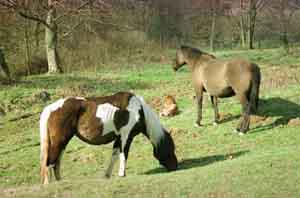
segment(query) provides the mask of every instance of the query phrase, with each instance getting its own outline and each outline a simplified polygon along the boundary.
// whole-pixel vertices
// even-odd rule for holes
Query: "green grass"
[[[195,102],[193,100],[194,93],[190,80],[189,70],[185,68],[174,74],[170,65],[151,64],[112,70],[105,69],[97,71],[62,75],[50,75],[31,76],[12,86],[6,86],[0,85],[0,106],[7,111],[7,115],[0,120],[0,191],[1,197],[273,197],[298,197],[300,193],[300,173],[299,169],[300,159],[300,126],[291,126],[287,124],[290,119],[300,117],[300,87],[296,80],[292,80],[288,77],[290,65],[296,65],[300,63],[300,59],[293,56],[284,57],[287,61],[279,62],[282,67],[278,67],[280,75],[287,76],[278,86],[273,86],[273,80],[277,76],[270,71],[273,66],[273,58],[282,52],[278,50],[247,52],[243,51],[217,52],[221,57],[241,56],[265,65],[263,71],[263,79],[259,115],[268,117],[264,121],[251,124],[251,130],[247,135],[240,137],[232,132],[239,122],[240,104],[233,98],[220,100],[220,112],[232,114],[231,119],[217,126],[212,126],[213,116],[213,111],[206,97],[203,110],[203,127],[197,128],[193,126],[196,116]],[[173,118],[162,118],[162,123],[171,130],[176,146],[176,153],[179,160],[179,171],[167,173],[152,156],[152,147],[146,138],[142,136],[136,137],[131,148],[127,168],[127,178],[118,178],[116,167],[113,177],[109,180],[103,178],[104,171],[110,159],[112,145],[94,146],[88,145],[75,138],[68,145],[62,161],[62,172],[63,180],[58,182],[54,181],[46,187],[39,185],[39,133],[38,129],[39,113],[43,107],[62,96],[73,95],[89,96],[110,94],[123,90],[132,91],[145,97],[148,102],[153,105],[155,100],[162,98],[165,94],[171,94],[176,97],[181,113]],[[51,94],[51,101],[44,103],[35,96],[44,90]],[[10,120],[28,113],[37,113],[29,117],[15,121]],[[296,77],[300,75],[300,70],[292,70]]]

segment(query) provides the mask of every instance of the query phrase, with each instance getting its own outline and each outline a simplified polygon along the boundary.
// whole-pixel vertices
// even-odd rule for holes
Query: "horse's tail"
[[[50,116],[51,112],[49,108],[46,107],[41,114],[40,119],[40,170],[41,182],[44,183],[48,183],[48,170],[47,166],[48,160],[49,150],[50,142],[48,126],[48,120]]]
[[[261,73],[259,67],[255,64],[253,64],[254,68],[253,73],[251,84],[250,96],[251,112],[252,113],[256,113],[258,108],[259,102],[259,92],[261,77]]]
[[[146,132],[149,137],[152,144],[157,145],[161,139],[164,135],[164,129],[160,121],[158,116],[144,100],[143,97],[139,96],[137,96],[141,104],[144,114],[146,128]]]

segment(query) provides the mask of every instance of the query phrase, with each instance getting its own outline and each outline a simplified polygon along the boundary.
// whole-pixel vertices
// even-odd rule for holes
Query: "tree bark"
[[[211,26],[210,41],[210,47],[211,51],[214,51],[215,50],[214,46],[215,36],[215,32],[216,20],[216,16],[217,14],[215,8],[213,8],[212,11],[212,21]]]
[[[245,26],[245,22],[243,14],[242,16],[241,14],[239,22],[240,24],[240,39],[242,48],[245,48],[246,46],[246,39]]]
[[[7,64],[5,60],[5,57],[3,52],[0,48],[0,69],[2,69],[7,78],[7,79],[11,80],[10,72]]]
[[[250,49],[254,49],[254,44],[253,46],[254,40],[254,36],[256,21],[257,12],[258,6],[257,4],[262,3],[255,0],[250,0],[250,6],[248,16],[248,36],[247,34],[248,40],[248,48]]]
[[[48,11],[47,16],[46,23],[49,25],[45,27],[45,39],[46,51],[48,63],[48,73],[60,73],[63,71],[62,70],[59,64],[57,48],[58,39],[57,38],[57,25],[54,20],[55,16],[55,8],[53,7]]]

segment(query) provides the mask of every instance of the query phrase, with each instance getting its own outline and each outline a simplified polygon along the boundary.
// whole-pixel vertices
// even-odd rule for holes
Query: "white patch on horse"
[[[147,134],[149,135],[151,142],[155,145],[157,145],[159,142],[164,136],[163,126],[161,124],[158,116],[144,100],[143,97],[139,96],[138,97],[138,98],[142,106],[144,112],[146,125],[147,130]]]
[[[119,175],[120,177],[124,177],[125,176],[126,162],[125,155],[122,151],[122,153],[120,153],[119,158],[120,162],[119,171]]]
[[[113,168],[115,164],[115,163],[118,159],[118,155],[120,155],[120,149],[118,148],[114,148],[113,151],[110,163],[106,171],[105,175],[107,178],[111,177]]]
[[[40,136],[41,152],[41,156],[43,152],[43,150],[42,152],[43,146],[47,138],[48,128],[48,120],[52,112],[53,112],[62,107],[64,103],[67,99],[60,99],[55,102],[45,107],[41,114],[40,119]]]
[[[98,105],[96,113],[96,117],[100,118],[102,121],[104,126],[103,131],[103,135],[107,134],[108,133],[114,131],[116,134],[117,132],[114,122],[114,116],[115,112],[120,108],[118,108],[108,103],[103,103],[105,104]]]
[[[121,127],[119,132],[121,135],[122,149],[124,149],[129,135],[132,129],[139,120],[140,118],[139,112],[141,108],[142,108],[139,100],[137,97],[133,96],[130,100],[128,105],[126,109],[128,110],[129,114],[129,119],[127,124],[122,127]]]

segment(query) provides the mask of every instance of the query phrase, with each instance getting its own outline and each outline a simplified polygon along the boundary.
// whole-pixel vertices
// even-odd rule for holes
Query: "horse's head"
[[[177,50],[176,55],[175,64],[173,66],[174,71],[176,71],[184,65],[187,64],[184,54],[183,48],[181,46],[181,48]]]
[[[196,48],[191,47],[187,46],[182,46],[177,50],[176,54],[175,65],[174,63],[173,69],[176,71],[184,65],[187,64],[193,69],[194,65],[199,63],[208,61],[216,58],[214,55],[204,52]]]
[[[175,153],[175,146],[172,138],[170,134],[166,132],[164,132],[165,135],[154,149],[154,156],[159,160],[160,164],[164,166],[168,171],[173,171],[177,169],[178,162]]]

